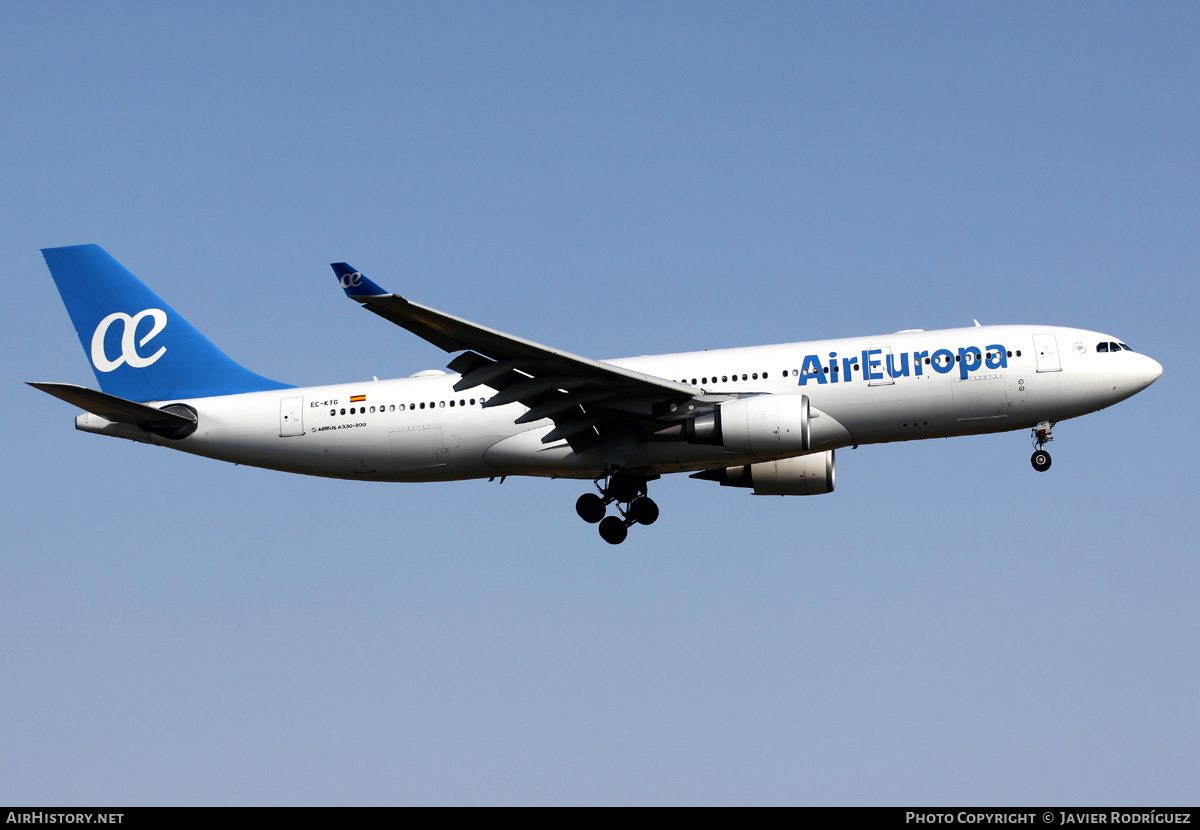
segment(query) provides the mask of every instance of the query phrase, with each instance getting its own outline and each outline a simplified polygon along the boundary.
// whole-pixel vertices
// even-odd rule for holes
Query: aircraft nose
[[[1163,371],[1163,367],[1157,361],[1145,356],[1142,371],[1142,376],[1143,386],[1148,386],[1158,379],[1161,375]]]

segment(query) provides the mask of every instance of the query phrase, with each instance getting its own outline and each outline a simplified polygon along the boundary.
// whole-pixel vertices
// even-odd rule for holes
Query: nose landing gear
[[[599,494],[585,493],[576,501],[576,511],[584,521],[594,524],[598,523],[600,536],[611,545],[619,544],[626,539],[629,527],[635,524],[649,525],[655,522],[659,516],[659,507],[647,494],[647,479],[633,476],[621,470],[617,470],[596,481]],[[605,517],[606,508],[609,503],[616,503],[619,515]]]
[[[1031,463],[1034,469],[1040,472],[1046,472],[1050,467],[1052,462],[1050,454],[1043,448],[1046,443],[1053,441],[1051,431],[1054,423],[1046,421],[1042,421],[1032,431],[1032,438],[1036,448],[1031,457]]]

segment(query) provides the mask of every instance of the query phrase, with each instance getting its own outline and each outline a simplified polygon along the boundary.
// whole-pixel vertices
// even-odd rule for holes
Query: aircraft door
[[[280,409],[280,436],[285,437],[304,435],[303,420],[303,397],[290,397],[281,400]]]
[[[439,454],[439,460],[443,462],[449,462],[451,454],[455,453],[459,445],[459,440],[453,425],[447,427],[442,433],[442,444]]]
[[[389,440],[394,470],[398,472],[428,467],[444,465],[448,451],[443,439],[443,432],[440,425],[423,425],[389,431]]]
[[[869,378],[868,386],[877,386],[894,385],[895,381],[890,375],[887,367],[892,359],[892,350],[890,346],[882,346],[868,351],[867,358],[867,365],[863,367],[864,375]]]
[[[1055,335],[1050,333],[1034,334],[1033,337],[1038,373],[1062,371]]]
[[[1009,414],[1006,391],[1007,381],[1002,377],[964,379],[951,382],[952,398],[956,421],[973,421],[1004,418]]]

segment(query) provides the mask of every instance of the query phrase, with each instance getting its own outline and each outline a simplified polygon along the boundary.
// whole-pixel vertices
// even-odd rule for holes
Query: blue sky
[[[0,8],[0,116],[5,383],[0,580],[0,802],[41,804],[642,803],[955,804],[1194,804],[1200,775],[1200,632],[1194,369],[1200,214],[1200,12],[1194,4],[275,4],[9,3]],[[198,459],[73,431],[73,409],[21,383],[50,380],[96,385],[37,249],[86,242],[101,244],[236,359],[266,376],[301,385],[398,376],[445,365],[446,355],[344,300],[327,263],[346,259],[381,284],[438,308],[580,354],[607,357],[987,323],[1069,324],[1110,332],[1163,363],[1165,375],[1138,398],[1057,428],[1052,471],[1033,473],[1024,433],[874,447],[838,453],[838,491],[822,498],[766,499],[684,478],[655,483],[663,518],[611,549],[573,514],[580,483],[533,480],[395,486],[307,479]]]

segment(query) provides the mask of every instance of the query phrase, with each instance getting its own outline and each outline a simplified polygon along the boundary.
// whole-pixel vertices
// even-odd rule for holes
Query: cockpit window
[[[1096,350],[1098,353],[1103,352],[1108,352],[1108,342],[1102,342],[1097,345]]]
[[[1121,351],[1119,344],[1115,342],[1109,342],[1110,352],[1117,352]]]
[[[1126,344],[1122,343],[1119,344],[1121,348],[1127,351],[1133,352],[1134,350]]]

